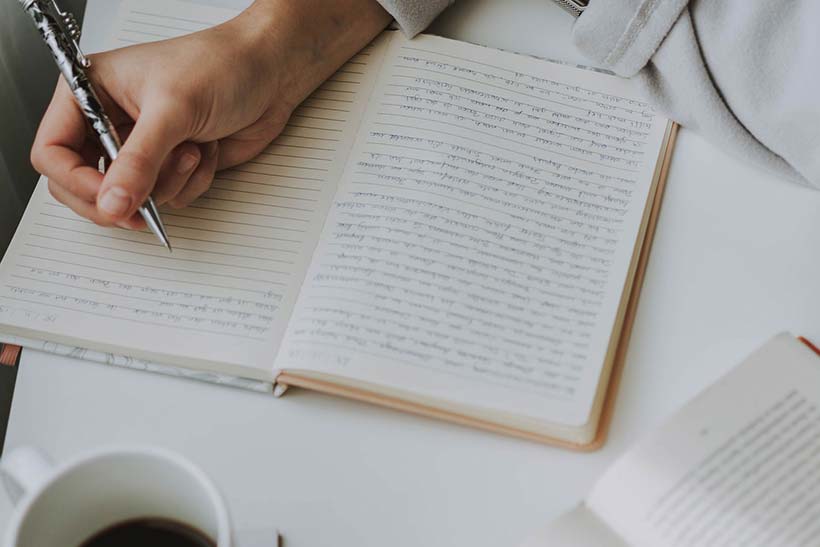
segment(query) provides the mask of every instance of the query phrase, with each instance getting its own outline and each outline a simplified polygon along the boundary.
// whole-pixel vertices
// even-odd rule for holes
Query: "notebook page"
[[[50,197],[42,180],[1,268],[0,322],[7,331],[192,367],[192,360],[207,361],[206,369],[270,380],[272,361],[339,178],[366,100],[372,88],[383,45],[375,44],[357,55],[297,110],[280,138],[255,160],[218,174],[209,192],[187,209],[161,211],[175,252],[168,254],[150,233],[100,228],[82,219]],[[185,3],[157,1],[124,1],[110,46],[118,47],[171,37],[205,28],[236,15],[235,11]]]
[[[447,400],[575,426],[587,421],[627,275],[666,124],[620,80],[601,74],[425,35],[412,41],[394,38],[297,307],[277,365],[284,369],[301,368],[333,373]]]
[[[755,547],[820,545],[820,359],[810,350],[788,334],[778,336],[692,402],[607,471],[588,498],[588,505],[630,544],[639,547],[694,547],[740,545]]]

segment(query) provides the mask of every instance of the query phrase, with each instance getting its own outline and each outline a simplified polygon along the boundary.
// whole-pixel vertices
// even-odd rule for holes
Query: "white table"
[[[798,188],[731,158],[688,131],[681,131],[609,441],[604,450],[591,454],[573,453],[306,392],[294,391],[282,399],[26,352],[19,373],[6,446],[37,445],[59,460],[101,445],[145,442],[178,450],[205,467],[226,494],[239,529],[279,526],[289,547],[515,546],[525,534],[580,500],[604,468],[640,436],[775,332],[789,330],[820,340],[820,194]],[[463,2],[444,17],[435,30],[449,36],[554,58],[579,59],[567,40],[571,20],[545,0],[488,1]],[[115,2],[98,0],[92,6],[113,11]],[[100,20],[90,20],[90,32],[102,35]],[[0,522],[8,518],[7,502],[1,497]]]

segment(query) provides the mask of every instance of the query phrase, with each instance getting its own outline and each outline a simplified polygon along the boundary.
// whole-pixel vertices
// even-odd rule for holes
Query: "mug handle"
[[[14,505],[24,496],[47,482],[53,473],[53,466],[45,455],[38,449],[27,446],[22,446],[14,449],[0,460],[0,474],[7,492]]]

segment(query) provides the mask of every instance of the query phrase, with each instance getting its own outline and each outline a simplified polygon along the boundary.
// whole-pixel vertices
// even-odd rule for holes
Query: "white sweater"
[[[779,173],[796,182],[820,188],[820,31],[820,0],[590,0],[590,6],[574,25],[573,34],[575,45],[590,59],[622,76],[637,79],[647,95],[667,116],[696,131],[740,156]],[[405,33],[411,36],[422,31],[452,0],[378,0],[395,18]]]

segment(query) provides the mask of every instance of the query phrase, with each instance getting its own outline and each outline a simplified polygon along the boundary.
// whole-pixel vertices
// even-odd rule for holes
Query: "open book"
[[[778,335],[692,402],[608,470],[582,504],[527,541],[522,547],[696,547],[707,546],[790,547],[820,545],[820,360],[813,350],[788,334]]]
[[[637,96],[626,81],[604,74],[431,36],[409,40],[389,30],[358,54],[297,109],[281,136],[253,162],[219,173],[207,194],[188,209],[162,211],[175,252],[169,255],[150,234],[95,227],[52,199],[41,180],[0,269],[0,332],[133,357],[181,367],[322,390],[537,439],[559,441],[578,447],[600,442],[609,392],[622,357],[657,211],[675,127]],[[232,11],[176,2],[125,2],[112,45],[121,46],[201,29],[233,16]]]

